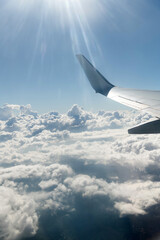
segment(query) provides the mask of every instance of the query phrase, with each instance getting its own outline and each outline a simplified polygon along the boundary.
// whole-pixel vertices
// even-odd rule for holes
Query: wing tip
[[[80,54],[76,54],[76,58],[77,57],[79,62],[85,73],[91,85],[96,92],[101,94],[107,96],[109,92],[114,86],[106,79],[103,76],[92,64],[84,55]]]

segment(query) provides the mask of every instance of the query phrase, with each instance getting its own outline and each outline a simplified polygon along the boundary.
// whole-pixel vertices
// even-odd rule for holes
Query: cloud
[[[148,120],[153,119],[150,115],[133,111],[119,111],[109,112],[101,111],[97,113],[87,112],[75,104],[65,115],[57,112],[52,112],[40,115],[32,110],[30,105],[24,106],[6,104],[0,108],[0,150],[1,154],[0,163],[0,194],[1,202],[0,225],[0,239],[23,239],[34,235],[38,238],[43,235],[42,239],[54,237],[56,239],[69,237],[73,239],[80,235],[79,223],[89,221],[87,216],[92,216],[92,223],[97,231],[95,237],[106,235],[106,229],[112,229],[112,233],[108,230],[113,239],[117,239],[117,232],[123,239],[126,233],[126,224],[129,224],[129,216],[134,216],[134,224],[138,224],[138,219],[148,216],[148,222],[155,218],[151,215],[154,207],[160,204],[159,160],[160,156],[159,135],[141,135],[133,136],[127,134],[127,128]],[[91,237],[93,229],[91,225],[86,224],[87,228],[82,224],[85,231],[80,233],[82,238],[87,239],[88,233]],[[114,229],[112,219],[116,219],[118,228]],[[103,227],[100,234],[99,221]],[[60,222],[64,223],[64,228],[60,226]],[[123,231],[118,231],[121,224]],[[129,233],[133,235],[132,227]],[[47,221],[50,227],[45,226]],[[111,220],[109,224],[108,215]],[[159,232],[155,229],[155,234]]]
[[[0,186],[0,200],[1,204],[0,213],[0,239],[18,239],[23,233],[23,236],[29,236],[35,234],[37,230],[38,226],[38,217],[36,212],[35,211],[35,202],[25,195],[20,195],[9,187],[4,186]]]
[[[11,105],[8,104],[4,105],[4,106],[0,108],[0,120],[4,121],[12,117],[16,112],[17,111],[18,111],[20,107],[17,105]]]

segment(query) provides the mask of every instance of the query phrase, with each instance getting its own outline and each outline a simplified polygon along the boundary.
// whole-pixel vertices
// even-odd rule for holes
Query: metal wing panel
[[[108,95],[109,98],[113,100],[123,104],[130,107],[147,112],[159,118],[160,118],[160,91],[139,90],[133,89],[128,89],[116,87],[115,87],[111,89]]]

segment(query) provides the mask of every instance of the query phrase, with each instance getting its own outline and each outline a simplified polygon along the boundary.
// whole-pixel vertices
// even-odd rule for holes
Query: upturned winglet
[[[77,57],[88,79],[91,85],[96,92],[97,93],[99,93],[105,96],[107,96],[109,92],[109,91],[115,86],[113,85],[107,81],[97,69],[82,55],[77,55]]]

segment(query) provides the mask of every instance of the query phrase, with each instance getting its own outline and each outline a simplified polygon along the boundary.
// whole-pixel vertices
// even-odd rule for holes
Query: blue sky
[[[45,112],[55,110],[64,112],[74,104],[78,104],[87,110],[97,111],[101,109],[107,110],[122,109],[121,105],[112,102],[99,95],[96,95],[87,81],[76,59],[75,54],[81,53],[94,62],[99,71],[114,84],[119,86],[146,89],[160,89],[160,32],[159,28],[160,16],[160,4],[158,0],[143,0],[139,1],[121,0],[32,0],[0,0],[0,79],[1,83],[0,92],[0,102],[2,106],[5,103],[22,105],[31,104],[32,108],[40,112]]]

